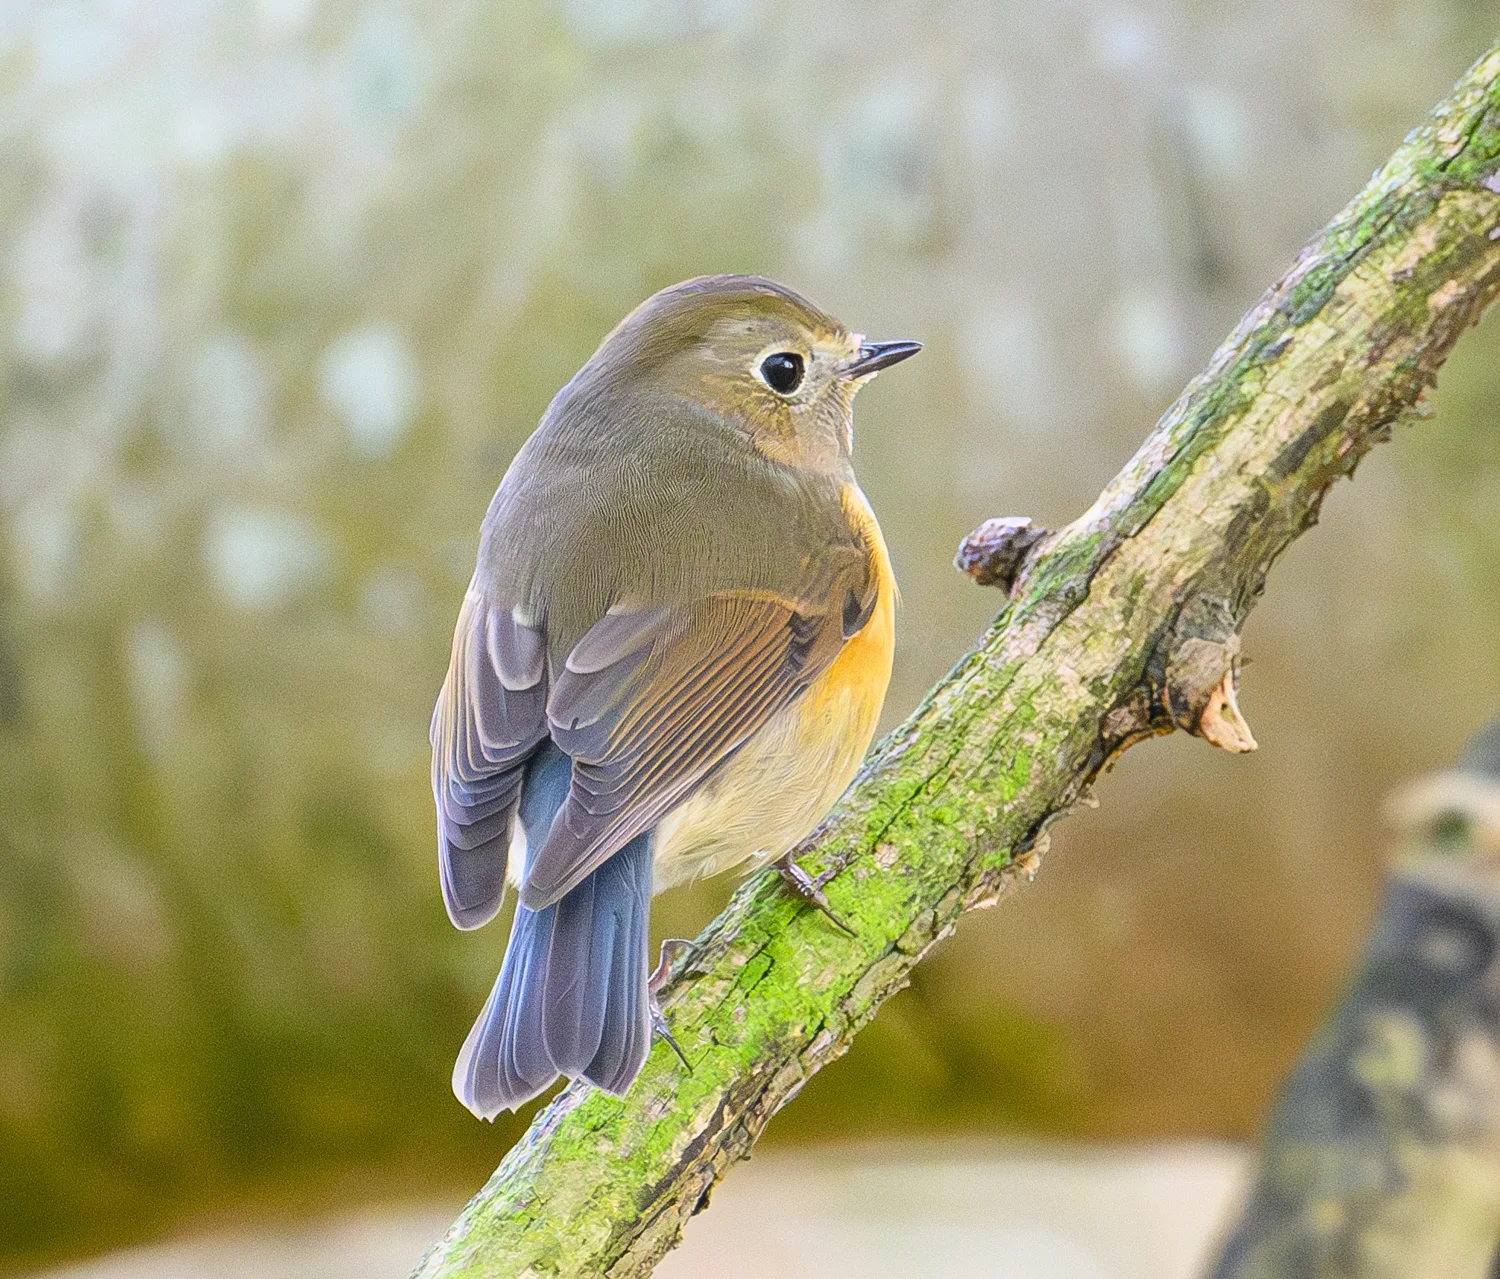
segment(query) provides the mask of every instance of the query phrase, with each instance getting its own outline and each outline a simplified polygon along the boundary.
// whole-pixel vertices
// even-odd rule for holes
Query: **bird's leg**
[[[680,1060],[688,1073],[692,1073],[691,1064],[673,1035],[658,1001],[658,993],[667,983],[672,965],[676,958],[690,948],[692,943],[685,939],[669,938],[662,942],[658,966],[648,979],[648,1007],[653,1035],[664,1040]]]
[[[857,936],[855,930],[834,912],[823,890],[824,886],[836,876],[837,869],[826,870],[816,877],[810,876],[794,859],[794,850],[772,863],[785,886],[800,899],[816,908],[836,926],[851,937]]]

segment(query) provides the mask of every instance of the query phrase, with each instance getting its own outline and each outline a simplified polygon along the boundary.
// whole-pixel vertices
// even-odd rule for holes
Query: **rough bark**
[[[1232,702],[1240,626],[1281,551],[1316,520],[1323,493],[1418,403],[1458,337],[1500,289],[1500,51],[1497,44],[1258,302],[1090,510],[1026,550],[996,622],[904,724],[876,747],[846,799],[800,850],[807,871],[832,875],[826,891],[853,937],[785,894],[772,873],[756,874],[675,964],[662,1004],[693,1069],[688,1075],[663,1044],[625,1099],[574,1084],[549,1105],[421,1266],[417,1276],[644,1276],[673,1245],[727,1167],[746,1155],[770,1117],[849,1042],[965,910],[988,904],[1039,867],[1049,824],[1085,797],[1094,778],[1121,749],[1178,725],[1239,750],[1254,745]]]

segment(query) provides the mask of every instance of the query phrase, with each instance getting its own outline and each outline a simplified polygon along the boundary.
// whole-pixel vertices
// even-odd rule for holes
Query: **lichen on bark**
[[[1151,690],[1182,641],[1178,625],[1211,602],[1236,633],[1281,552],[1316,520],[1324,492],[1416,405],[1459,336],[1500,289],[1500,196],[1487,183],[1500,167],[1500,44],[1483,57],[1350,205],[1304,249],[1289,275],[1260,299],[1090,510],[1031,549],[995,623],[904,724],[879,743],[844,801],[800,850],[809,872],[836,871],[826,892],[855,935],[848,937],[783,893],[771,873],[756,874],[676,963],[662,1004],[693,1070],[686,1074],[663,1044],[625,1099],[573,1084],[546,1108],[417,1272],[419,1276],[642,1276],[671,1248],[727,1167],[746,1154],[770,1117],[821,1067],[837,1057],[959,916],[1036,871],[1049,824],[1085,796],[1094,777],[1121,748],[1184,717]]]

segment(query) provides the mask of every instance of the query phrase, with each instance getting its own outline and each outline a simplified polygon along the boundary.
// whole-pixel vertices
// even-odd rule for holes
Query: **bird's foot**
[[[673,1035],[658,1001],[658,994],[668,981],[672,964],[680,955],[690,948],[692,943],[684,939],[670,938],[662,942],[658,966],[648,979],[648,1006],[653,1036],[663,1039],[677,1056],[688,1073],[692,1074],[692,1067],[685,1054]]]
[[[825,885],[837,874],[837,870],[828,870],[815,877],[809,875],[795,860],[791,852],[773,863],[783,883],[798,898],[816,908],[837,927],[852,937],[857,936],[855,930],[834,912],[823,890]]]
[[[658,965],[648,979],[648,986],[652,993],[656,994],[667,984],[672,964],[682,955],[692,948],[693,942],[682,938],[666,938],[661,945]]]

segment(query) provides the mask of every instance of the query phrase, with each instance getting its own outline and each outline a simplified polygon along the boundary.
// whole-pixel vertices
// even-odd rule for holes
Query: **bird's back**
[[[488,598],[503,599],[544,621],[554,665],[610,607],[627,600],[632,606],[678,605],[724,591],[760,591],[797,598],[831,588],[869,560],[864,530],[851,520],[843,495],[853,476],[786,466],[755,453],[731,425],[687,399],[601,394],[586,398],[561,396],[505,475],[484,521],[475,582]]]

